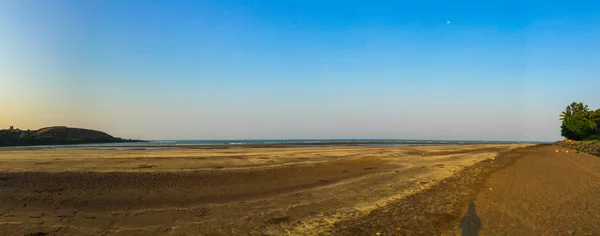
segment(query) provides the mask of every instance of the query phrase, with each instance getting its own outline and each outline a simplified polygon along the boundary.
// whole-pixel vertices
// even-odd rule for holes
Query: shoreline
[[[280,148],[303,147],[312,147],[361,146],[372,146],[376,147],[393,146],[422,146],[465,145],[479,145],[502,144],[548,144],[544,142],[522,142],[500,141],[421,141],[380,141],[324,142],[320,141],[308,142],[290,142],[268,143],[256,143],[200,144],[158,144],[151,141],[146,141],[146,144],[127,144],[136,142],[132,141],[130,142],[77,144],[63,145],[47,145],[25,146],[8,146],[0,147],[0,151],[11,150],[65,150],[72,149],[95,150],[137,150],[181,149],[221,149],[244,148]]]

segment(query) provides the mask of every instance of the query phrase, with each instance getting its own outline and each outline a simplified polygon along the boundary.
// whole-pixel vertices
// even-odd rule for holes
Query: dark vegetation
[[[600,109],[596,110],[590,110],[587,105],[580,102],[579,103],[573,102],[560,114],[560,120],[562,121],[561,130],[561,135],[570,140],[580,141],[583,140],[600,140],[600,119]]]
[[[49,127],[36,130],[25,130],[15,129],[12,127],[9,129],[0,130],[0,146],[20,146],[45,145],[81,144],[100,143],[132,142],[139,142],[139,140],[124,139],[111,136],[103,132],[92,130],[76,128],[71,128],[63,126],[58,126],[56,127]]]
[[[587,105],[580,102],[579,103],[573,102],[560,114],[560,120],[562,121],[561,130],[561,135],[567,139],[567,140],[557,142],[558,145],[568,148],[577,150],[579,152],[585,152],[593,155],[600,156],[600,109],[594,110],[590,110]]]

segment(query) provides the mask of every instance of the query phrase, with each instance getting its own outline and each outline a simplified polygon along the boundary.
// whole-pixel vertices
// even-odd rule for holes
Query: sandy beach
[[[513,184],[510,191],[501,185],[506,181],[493,179],[510,168],[524,168],[517,180],[542,180],[527,177],[529,167],[519,167],[524,159],[537,158],[533,163],[544,162],[547,155],[558,155],[549,145],[511,144],[482,144],[476,145],[382,147],[349,146],[208,149],[124,150],[0,150],[0,232],[6,232],[10,235],[23,235],[29,233],[46,233],[52,235],[324,235],[369,235],[377,233],[396,234],[460,234],[459,222],[469,210],[469,203],[475,202],[486,232],[504,232],[513,228],[500,228],[487,220],[495,217],[496,208],[523,207],[513,201],[511,205],[485,196],[491,193],[506,196],[507,192],[516,191],[518,184]],[[572,160],[571,168],[587,168],[578,181],[582,187],[598,189],[598,158],[582,153],[563,154],[579,158]],[[506,221],[513,219],[511,213],[504,213],[501,218]],[[552,191],[552,186],[538,185],[545,191]],[[586,203],[588,207],[599,207],[597,203]],[[549,159],[548,165],[553,165],[554,159]],[[600,219],[591,217],[587,222]],[[561,161],[570,159],[556,157]]]

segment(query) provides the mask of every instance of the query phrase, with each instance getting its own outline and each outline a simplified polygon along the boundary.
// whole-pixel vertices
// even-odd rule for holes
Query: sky
[[[16,126],[25,130],[60,125],[101,130],[118,137],[144,139],[403,138],[410,139],[503,140],[561,140],[559,114],[572,101],[581,101],[593,108],[600,108],[600,1],[430,1],[276,0],[124,1],[6,0],[0,3],[0,127]]]

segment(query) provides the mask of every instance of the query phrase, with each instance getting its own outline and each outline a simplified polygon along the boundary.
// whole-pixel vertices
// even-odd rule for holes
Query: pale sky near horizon
[[[256,0],[146,1],[8,0],[0,2],[0,129],[13,125],[24,129],[58,125],[96,129],[120,137],[146,139],[254,139],[277,138],[396,138],[419,139],[561,140],[558,114],[572,101],[581,101],[596,109],[600,104],[600,1],[366,1]]]

